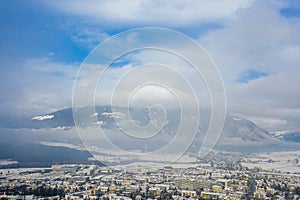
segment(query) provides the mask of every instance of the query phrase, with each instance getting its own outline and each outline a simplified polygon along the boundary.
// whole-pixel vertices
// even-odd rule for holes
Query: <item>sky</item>
[[[1,16],[0,21],[0,88],[1,92],[0,101],[0,112],[4,115],[33,115],[51,112],[72,105],[72,92],[77,73],[81,64],[93,49],[103,41],[117,34],[134,28],[153,27],[168,28],[185,34],[202,45],[218,67],[223,80],[226,91],[228,113],[250,119],[268,131],[300,131],[300,33],[300,2],[296,0],[194,0],[164,0],[160,1],[138,0],[123,1],[95,0],[82,1],[76,0],[34,0],[30,1],[14,0],[1,0],[0,5]],[[104,82],[109,85],[119,76],[130,67],[127,62],[120,62],[118,66],[111,69]],[[149,56],[145,55],[141,52],[134,55],[135,60],[149,60]]]

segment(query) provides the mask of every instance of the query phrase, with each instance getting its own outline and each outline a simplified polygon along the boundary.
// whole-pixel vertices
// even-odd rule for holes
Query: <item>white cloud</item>
[[[126,1],[118,0],[114,1],[106,0],[91,0],[87,1],[73,0],[65,0],[63,1],[49,1],[48,4],[59,10],[72,15],[84,17],[107,26],[121,27],[125,27],[129,25],[135,25],[139,24],[144,25],[170,25],[175,27],[201,23],[206,22],[212,22],[222,20],[226,20],[233,17],[242,9],[249,7],[254,0],[233,0],[229,1],[223,0],[212,0],[208,1],[204,0],[164,0],[160,1],[140,0],[134,0]]]
[[[227,94],[229,107],[229,111],[252,119],[268,130],[280,130],[293,128],[294,129],[299,129],[299,116],[300,100],[298,94],[300,90],[300,72],[299,64],[300,58],[299,48],[300,48],[300,18],[286,18],[280,14],[279,10],[286,5],[279,3],[275,3],[271,1],[257,1],[249,8],[244,10],[234,19],[228,22],[224,28],[212,31],[198,40],[204,45],[219,67],[227,89]],[[268,77],[263,77],[251,81],[247,84],[238,82],[239,77],[241,73],[248,70],[254,70],[267,73]]]
[[[143,100],[146,96],[148,100],[155,101],[158,99],[163,99],[169,101],[170,101],[170,99],[174,98],[172,94],[167,88],[156,85],[146,85],[140,88],[136,88],[138,89],[133,93],[132,98],[133,101],[138,100]]]
[[[66,64],[60,62],[56,62],[50,59],[52,57],[44,57],[40,58],[30,58],[25,61],[24,66],[26,70],[32,70],[36,73],[42,73],[50,75],[60,77],[58,76],[69,79],[75,78],[74,77],[79,67],[80,63]]]
[[[75,43],[87,48],[87,49],[91,49],[93,48],[101,42],[109,37],[109,35],[102,30],[103,29],[98,26],[94,25],[92,25],[83,20],[69,20],[65,28],[68,33],[70,37]]]
[[[0,106],[1,110],[5,113],[12,113],[24,115],[40,114],[54,111],[60,108],[71,106],[73,82],[75,76],[78,68],[78,64],[66,64],[58,62],[55,62],[49,58],[30,58],[21,63],[10,63],[10,65],[17,65],[18,68],[7,73],[5,79],[1,80],[3,86],[10,86],[8,87],[4,87],[2,91],[6,94],[2,99]]]
[[[78,43],[93,47],[108,36],[103,30],[115,31],[125,27],[149,26],[162,26],[174,28],[190,28],[195,32],[202,31],[195,28],[199,24],[210,24],[219,23],[225,27],[213,30],[197,40],[205,46],[212,57],[219,67],[226,84],[229,109],[232,113],[237,113],[243,116],[253,119],[268,130],[291,129],[299,129],[299,111],[300,71],[299,67],[300,57],[300,18],[286,18],[280,15],[279,9],[287,5],[281,1],[264,1],[242,0],[225,1],[215,0],[210,1],[198,0],[182,0],[156,1],[142,0],[138,1],[106,0],[99,1],[93,0],[84,1],[74,0],[66,0],[62,1],[48,1],[46,5],[71,16],[87,20],[69,24],[71,39]],[[73,79],[76,72],[76,66],[55,62],[44,58],[42,59],[29,59],[22,67],[28,67],[23,73],[13,77],[19,79],[14,82],[12,89],[22,87],[20,95],[25,98],[18,98],[14,96],[14,100],[5,102],[2,107],[18,105],[27,109],[32,106],[37,110],[57,108],[71,105],[71,93],[73,85]],[[172,66],[188,77],[188,80],[202,90],[196,80],[199,76],[194,74],[194,71],[182,66],[182,62],[168,57],[141,53],[135,55],[135,58],[145,62],[152,61],[153,57],[158,61]],[[108,71],[101,83],[106,90],[98,97],[102,100],[107,100],[117,80],[134,67],[130,65],[123,67],[113,68]],[[253,80],[246,84],[237,81],[241,73],[249,70],[268,73],[268,76]],[[132,35],[126,40],[134,42],[136,35]],[[206,97],[198,99],[207,101]],[[145,77],[137,77],[136,80],[142,79]],[[111,53],[108,48],[107,54]],[[84,83],[89,86],[89,82]],[[121,40],[120,44],[125,42]]]
[[[180,77],[183,73],[176,76],[174,71],[174,67],[170,66],[166,68],[155,67],[157,65],[152,64],[145,66],[139,66],[125,65],[121,67],[115,67],[105,68],[104,66],[97,64],[84,64],[79,76],[77,80],[75,96],[76,100],[74,105],[86,106],[93,105],[94,101],[94,94],[97,105],[106,105],[110,104],[112,99],[114,99],[118,106],[127,106],[127,102],[130,101],[137,103],[136,105],[145,105],[145,103],[151,104],[156,103],[161,103],[167,106],[179,106],[176,98],[181,98],[182,102],[182,105],[186,105],[183,102],[189,102],[193,95],[187,91],[187,85],[185,85],[185,80]],[[147,61],[150,58],[142,53],[145,56]],[[144,64],[147,64],[142,60],[138,60]],[[182,71],[186,66],[181,66]],[[200,88],[197,84],[195,88]],[[175,66],[180,69],[179,65]],[[198,81],[195,79],[194,83]],[[170,76],[171,73],[174,76]]]

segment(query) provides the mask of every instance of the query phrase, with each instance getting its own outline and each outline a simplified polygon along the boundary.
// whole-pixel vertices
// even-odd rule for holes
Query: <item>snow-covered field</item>
[[[244,166],[251,168],[257,167],[260,168],[267,170],[278,170],[284,172],[296,173],[300,173],[300,151],[288,151],[284,152],[275,152],[269,153],[253,154],[245,158],[241,164]]]
[[[190,167],[199,166],[199,163],[195,164],[196,158],[190,155],[182,155],[162,153],[156,153],[150,154],[137,151],[138,152],[128,152],[123,150],[117,149],[109,149],[101,148],[93,146],[89,147],[72,145],[72,144],[63,143],[43,142],[44,145],[55,146],[63,146],[79,150],[87,150],[92,153],[94,157],[92,159],[98,160],[107,164],[112,164],[112,163],[116,166],[153,166],[153,167],[165,165],[169,165],[176,168],[186,167]],[[300,151],[285,151],[283,152],[259,153],[255,154],[251,154],[247,156],[242,160],[241,164],[246,167],[252,168],[256,167],[271,171],[277,171],[293,173],[300,173]]]
[[[94,155],[92,159],[95,159],[105,163],[105,164],[109,164],[113,163],[119,165],[121,163],[126,163],[134,164],[144,165],[148,165],[152,163],[156,165],[160,165],[171,164],[175,166],[179,166],[183,165],[186,166],[189,164],[193,167],[196,160],[196,158],[192,156],[184,154],[184,155],[177,154],[163,153],[146,153],[138,151],[134,152],[135,151],[127,151],[120,149],[110,149],[102,148],[94,146],[87,147],[83,146],[76,146],[71,144],[63,143],[46,142],[42,142],[42,144],[52,146],[62,146],[71,148],[79,150],[87,150]]]

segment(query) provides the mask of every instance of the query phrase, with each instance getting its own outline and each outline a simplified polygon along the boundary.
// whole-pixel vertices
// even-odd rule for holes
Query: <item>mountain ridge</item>
[[[251,121],[237,116],[226,115],[224,127],[220,136],[217,143],[216,148],[235,149],[240,149],[244,148],[249,149],[259,147],[268,147],[276,149],[295,146],[294,142],[286,141],[271,134]],[[0,127],[4,128],[17,129],[25,128],[30,129],[49,129],[49,131],[54,130],[65,130],[72,129],[75,125],[73,115],[72,108],[66,108],[53,112],[35,116],[26,117],[19,119],[12,119],[0,120]],[[99,126],[104,129],[113,130],[120,130],[115,120],[116,117],[122,122],[126,123],[124,116],[120,113],[113,111],[110,107],[104,106],[96,106],[95,109],[88,107],[77,109],[76,112],[88,114],[91,118],[96,117],[97,121],[95,122],[90,122],[90,119],[86,119],[83,123],[94,126]],[[139,110],[130,108],[131,116],[138,125],[144,126],[151,123],[151,117],[149,117],[149,109],[143,109]],[[168,118],[167,122],[161,130],[162,134],[168,134],[170,135],[175,134],[179,124],[177,121],[181,119],[174,117],[179,114],[174,111]],[[202,116],[201,124],[203,125],[199,132],[200,138],[196,139],[197,142],[194,145],[198,146],[201,138],[207,129],[208,125],[209,124],[204,122],[210,118],[208,114],[206,118]],[[76,124],[80,126],[83,124]]]

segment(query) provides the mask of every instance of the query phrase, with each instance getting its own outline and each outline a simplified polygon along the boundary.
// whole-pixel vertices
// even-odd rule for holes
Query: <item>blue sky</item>
[[[31,5],[30,3],[18,0],[11,1],[1,1],[1,10],[2,16],[0,21],[2,29],[1,36],[1,55],[10,58],[13,54],[18,58],[25,59],[29,57],[42,57],[46,56],[51,52],[56,52],[55,59],[67,62],[81,61],[88,54],[88,50],[80,47],[72,41],[67,31],[66,23],[68,22],[68,18],[60,13],[55,13],[38,3],[38,1],[31,1]]]
[[[269,130],[292,129],[300,129],[299,121],[300,105],[299,93],[300,59],[300,4],[298,0],[258,1],[253,0],[213,1],[189,1],[175,0],[151,1],[141,0],[125,1],[91,0],[87,1],[71,0],[54,1],[48,0],[37,1],[1,0],[0,5],[1,16],[0,21],[1,30],[0,35],[1,84],[0,88],[2,92],[0,103],[1,113],[14,113],[22,115],[49,112],[64,107],[71,106],[72,92],[75,77],[81,63],[94,47],[109,37],[132,28],[151,26],[170,28],[186,34],[203,45],[218,66],[227,90],[229,112],[249,118],[253,120]],[[261,113],[263,107],[267,112]],[[125,60],[124,65],[129,65]]]
[[[238,81],[242,83],[247,83],[252,80],[259,79],[259,78],[268,76],[268,74],[267,73],[251,70],[247,70],[249,71],[244,71],[244,72],[240,74]]]

